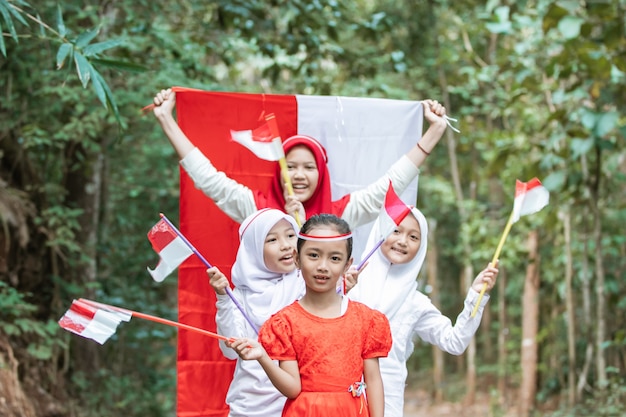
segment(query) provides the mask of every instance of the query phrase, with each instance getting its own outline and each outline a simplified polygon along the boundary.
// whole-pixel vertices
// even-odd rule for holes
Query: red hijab
[[[315,159],[319,174],[317,186],[310,199],[303,203],[306,212],[307,218],[317,214],[328,213],[341,216],[350,198],[349,194],[336,201],[332,201],[330,178],[327,165],[328,160],[326,151],[322,145],[315,139],[311,137],[303,135],[294,135],[284,141],[283,148],[286,156],[294,146],[304,146],[311,151]],[[282,178],[279,165],[277,163],[274,179],[268,194],[264,195],[259,189],[255,193],[255,202],[258,209],[269,207],[278,209],[284,212],[285,201],[282,186]]]

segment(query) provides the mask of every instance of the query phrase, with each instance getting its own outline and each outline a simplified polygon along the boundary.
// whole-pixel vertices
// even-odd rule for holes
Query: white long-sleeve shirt
[[[256,207],[253,191],[249,188],[228,177],[225,173],[217,170],[210,161],[198,148],[193,148],[180,163],[194,183],[195,187],[211,198],[222,211],[237,223],[241,223],[244,219],[262,207]],[[391,166],[387,173],[369,186],[351,193],[350,200],[341,216],[353,228],[366,224],[376,219],[383,204],[390,179],[397,194],[400,195],[421,172],[407,156],[403,156]]]
[[[470,288],[464,302],[464,308],[458,316],[454,325],[449,318],[445,316],[435,307],[427,296],[418,291],[414,291],[412,295],[408,297],[396,314],[390,320],[393,342],[392,348],[388,356],[379,360],[385,395],[385,417],[403,417],[404,396],[407,374],[406,362],[414,351],[414,337],[416,336],[450,354],[459,355],[465,351],[479,326],[484,308],[490,297],[486,293],[474,318],[470,316],[479,295],[476,291]]]

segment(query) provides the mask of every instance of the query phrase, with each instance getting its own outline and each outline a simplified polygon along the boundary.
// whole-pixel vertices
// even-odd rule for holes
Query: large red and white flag
[[[70,308],[61,318],[58,323],[61,327],[80,336],[91,339],[103,345],[115,332],[118,326],[122,321],[128,322],[131,318],[131,313],[120,310],[105,309],[94,306],[81,300],[74,300]]]
[[[327,150],[333,198],[338,199],[348,193],[361,189],[378,179],[421,138],[423,118],[422,104],[418,101],[330,96],[314,96],[212,92],[174,87],[178,122],[185,134],[211,161],[216,168],[237,181],[253,189],[268,190],[275,172],[276,163],[261,159],[233,141],[231,131],[245,131],[259,126],[265,115],[274,114],[278,125],[279,136],[285,140],[295,134],[309,135],[319,140]],[[215,417],[228,415],[225,398],[236,363],[224,358],[216,341],[185,331],[178,335],[177,389],[177,412],[179,417]],[[235,257],[238,245],[237,225],[195,187],[188,175],[180,169],[180,231],[191,241],[200,253],[211,253],[212,264],[228,275]],[[205,265],[196,257],[192,257],[179,269],[178,292],[179,322],[215,331],[215,293],[207,283]],[[354,257],[363,254],[374,217],[371,224],[354,229]],[[417,196],[417,180],[399,197],[408,204],[415,204]]]
[[[513,211],[511,217],[512,224],[513,223],[517,222],[521,216],[535,213],[539,211],[549,203],[549,192],[542,184],[539,179],[535,177],[526,183],[516,179],[516,187]]]
[[[270,115],[271,119],[266,121],[260,126],[252,130],[237,131],[231,130],[231,136],[234,141],[246,147],[258,157],[267,161],[278,161],[285,156],[281,139],[276,130],[276,121],[274,115]]]
[[[147,234],[148,238],[151,243],[153,248],[159,255],[160,259],[156,269],[146,268],[155,281],[161,282],[183,262],[193,254],[193,250],[186,243],[180,235],[169,225],[165,219],[162,219],[155,224]]]

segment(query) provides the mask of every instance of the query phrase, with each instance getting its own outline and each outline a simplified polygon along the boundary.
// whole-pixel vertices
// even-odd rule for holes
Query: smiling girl
[[[417,278],[426,256],[428,231],[426,219],[418,209],[414,208],[385,241],[370,259],[368,265],[359,276],[358,282],[349,294],[350,298],[361,302],[385,314],[390,323],[393,339],[393,345],[388,357],[381,359],[380,366],[385,392],[385,417],[399,417],[403,416],[404,396],[407,374],[406,363],[413,351],[415,335],[451,354],[459,355],[464,352],[479,326],[484,307],[489,298],[484,296],[476,317],[470,317],[484,282],[491,289],[495,284],[498,272],[496,268],[489,266],[478,274],[466,296],[463,309],[454,324],[433,305],[428,297],[417,290]],[[366,247],[371,247],[379,240],[381,224],[377,221],[372,230]]]
[[[375,219],[383,203],[389,181],[393,182],[396,191],[401,194],[411,182],[418,177],[421,165],[439,141],[447,127],[445,117],[446,109],[435,100],[422,100],[424,117],[430,124],[428,129],[415,145],[389,169],[384,176],[364,189],[355,191],[336,200],[332,200],[330,179],[327,164],[328,160],[326,151],[316,139],[302,135],[293,136],[285,140],[283,145],[290,178],[294,189],[294,196],[288,196],[278,165],[270,190],[253,190],[235,181],[216,169],[211,162],[189,139],[181,129],[172,115],[176,100],[175,94],[170,88],[156,94],[153,101],[155,105],[153,112],[167,137],[180,158],[180,163],[198,188],[216,204],[225,214],[238,223],[257,210],[264,208],[275,208],[291,214],[297,211],[302,219],[321,213],[335,214],[348,222],[352,228],[371,222]]]
[[[244,360],[256,360],[263,368],[276,388],[288,398],[282,416],[341,417],[365,416],[381,417],[384,410],[384,396],[378,361],[380,357],[386,356],[391,346],[391,336],[388,322],[384,315],[357,302],[351,301],[336,292],[336,285],[342,274],[351,266],[352,236],[346,222],[333,215],[323,214],[309,218],[298,235],[298,251],[296,263],[300,269],[306,288],[306,293],[301,299],[272,316],[261,329],[258,341],[248,338],[238,339],[229,344]],[[272,359],[279,361],[278,366]]]

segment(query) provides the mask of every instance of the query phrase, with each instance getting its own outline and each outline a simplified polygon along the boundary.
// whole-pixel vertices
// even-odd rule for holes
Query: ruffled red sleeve
[[[363,359],[367,359],[379,357],[387,357],[392,345],[392,337],[389,323],[387,317],[382,313],[376,310],[372,310],[370,315],[369,326],[365,326],[366,332],[362,355]]]
[[[292,342],[292,330],[287,320],[282,315],[278,314],[273,316],[264,323],[260,330],[258,339],[270,357],[276,360],[296,360],[296,355]]]

